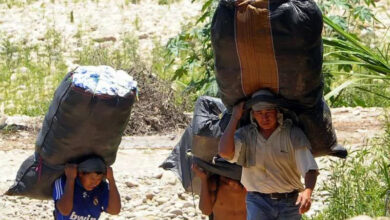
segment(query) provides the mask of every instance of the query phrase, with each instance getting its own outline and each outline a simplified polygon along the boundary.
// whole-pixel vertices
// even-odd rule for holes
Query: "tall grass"
[[[5,4],[8,8],[17,7],[22,7],[33,3],[39,1],[37,0],[0,0],[0,5],[3,4]]]
[[[55,90],[69,68],[66,64],[65,59],[76,59],[74,64],[83,65],[108,65],[118,69],[130,70],[141,63],[138,53],[138,40],[131,35],[122,35],[121,44],[115,47],[111,44],[106,42],[100,43],[91,41],[85,42],[80,42],[81,49],[74,53],[71,58],[62,56],[67,52],[64,43],[64,37],[60,33],[53,29],[48,29],[42,43],[32,45],[27,43],[22,39],[16,42],[6,38],[0,42],[0,88],[5,88],[0,90],[0,113],[4,113],[8,115],[20,114],[32,116],[36,116],[45,114],[52,99]]]
[[[158,0],[158,4],[161,5],[168,5],[178,2],[182,1],[180,0]]]
[[[125,34],[118,40],[122,43],[114,47],[111,43],[107,44],[104,43],[100,44],[92,41],[83,44],[82,49],[75,54],[76,59],[77,59],[76,63],[83,65],[107,65],[112,67],[115,69],[120,69],[129,70],[137,66],[140,66],[141,61],[140,57],[138,53],[138,39],[129,34]]]
[[[61,35],[53,29],[48,29],[45,35],[45,42],[41,45],[28,45],[23,39],[18,42],[13,42],[9,39],[3,39],[0,43],[0,87],[5,89],[0,90],[1,110],[8,114],[22,114],[34,116],[43,114],[47,109],[53,95],[53,91],[66,72],[67,67],[61,54],[63,46]]]
[[[325,199],[325,209],[310,218],[320,220],[345,219],[359,215],[366,215],[374,217],[379,216],[384,216],[386,213],[385,201],[387,191],[390,190],[390,168],[389,170],[390,162],[390,122],[387,122],[387,128],[384,136],[378,139],[372,141],[371,146],[367,146],[362,149],[351,152],[347,159],[343,160],[339,159],[330,159],[330,165],[321,173],[328,173],[328,177],[326,181],[322,183],[317,191],[324,193]]]

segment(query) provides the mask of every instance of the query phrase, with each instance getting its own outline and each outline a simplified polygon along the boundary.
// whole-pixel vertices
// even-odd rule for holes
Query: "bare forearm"
[[[239,119],[235,118],[232,116],[231,120],[230,120],[228,125],[222,136],[220,140],[219,147],[219,155],[224,158],[229,160],[233,158],[235,150],[234,139],[234,135]]]
[[[73,208],[74,187],[74,185],[75,179],[67,179],[66,182],[65,187],[65,191],[62,197],[57,201],[56,206],[60,213],[65,216],[69,215]]]
[[[119,193],[114,179],[110,179],[109,182],[109,200],[107,209],[107,213],[111,214],[116,215],[120,213],[121,206],[121,202]]]
[[[207,178],[206,180],[202,180],[201,185],[201,190],[200,194],[199,207],[203,214],[205,215],[209,215],[212,213],[213,205],[212,200],[209,189]]]

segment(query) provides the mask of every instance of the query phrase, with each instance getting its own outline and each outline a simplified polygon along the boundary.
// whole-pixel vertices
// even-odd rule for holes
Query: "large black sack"
[[[34,154],[27,158],[22,164],[17,173],[14,185],[5,193],[5,195],[16,196],[24,196],[37,199],[50,199],[52,194],[52,183],[64,173],[63,167],[57,168],[52,168],[41,162],[38,155]]]
[[[37,137],[35,152],[34,156],[27,159],[20,168],[18,172],[15,184],[7,191],[6,195],[20,195],[40,199],[47,199],[51,198],[51,186],[55,179],[63,173],[63,168],[66,163],[77,163],[90,154],[102,157],[107,165],[113,165],[123,132],[129,120],[131,109],[136,97],[136,87],[132,88],[125,94],[120,94],[112,95],[113,91],[98,94],[86,89],[83,85],[75,84],[72,79],[74,74],[92,69],[91,71],[97,71],[94,76],[103,79],[103,74],[107,72],[114,71],[111,67],[103,66],[98,67],[81,67],[67,74],[55,92],[53,100],[43,122],[42,128]],[[129,77],[126,73],[120,72],[126,76]],[[119,75],[119,71],[114,73]]]
[[[241,174],[242,170],[241,166],[226,161],[218,156],[218,147],[220,139],[230,120],[231,116],[222,102],[221,99],[207,96],[202,96],[197,99],[194,110],[192,122],[192,131],[193,135],[192,144],[192,152],[194,161],[198,166],[211,173],[227,177],[232,179],[239,180],[241,179]],[[240,123],[245,124],[245,118],[244,116]]]
[[[200,191],[200,179],[195,175],[191,169],[192,163],[195,163],[202,168],[211,174],[221,175],[233,179],[240,180],[241,178],[242,167],[235,164],[230,163],[221,158],[215,157],[217,154],[219,140],[230,119],[230,115],[225,110],[225,108],[220,99],[206,96],[200,96],[196,102],[192,121],[183,134],[179,143],[174,148],[166,160],[162,163],[161,167],[167,170],[173,171],[179,178],[185,190],[192,191],[198,195]]]
[[[64,79],[56,91],[52,102],[43,122],[42,128],[38,135],[36,143],[36,150],[46,163],[55,165],[59,164],[63,164],[81,157],[88,154],[95,154],[103,158],[108,165],[114,164],[118,147],[121,141],[122,134],[129,120],[132,105],[135,99],[135,93],[129,93],[126,97],[102,95],[98,95],[87,92],[74,85],[70,79],[72,71]]]
[[[191,154],[192,142],[193,140],[192,127],[191,123],[185,130],[179,142],[173,149],[171,153],[160,166],[162,168],[174,172],[181,182],[183,187],[186,191],[198,193],[200,192],[200,179],[196,177],[194,173],[191,168],[193,162],[193,158]]]
[[[323,26],[322,16],[321,12],[313,0],[283,0],[253,1],[237,10],[234,0],[221,0],[214,15],[211,28],[212,44],[215,58],[216,78],[223,103],[229,108],[242,100],[246,100],[256,91],[266,88],[271,90],[280,96],[284,101],[284,106],[290,110],[295,112],[300,119],[300,125],[308,137],[312,145],[312,151],[315,156],[331,155],[345,157],[347,153],[345,149],[337,144],[337,139],[332,125],[330,111],[323,99],[323,80],[322,69],[323,53],[321,33]]]
[[[200,180],[191,169],[192,164],[195,163],[200,167],[205,170],[211,174],[215,174],[231,178],[239,181],[241,178],[242,167],[235,164],[232,164],[226,161],[221,158],[216,159],[214,163],[205,161],[192,155],[191,151],[193,140],[193,134],[192,125],[190,124],[186,129],[181,138],[179,142],[174,148],[171,153],[160,166],[162,168],[174,172],[181,182],[184,189],[188,192],[192,192],[196,194],[200,193],[201,186],[201,182]]]
[[[267,51],[258,51],[254,48],[242,48],[243,51],[253,49],[253,54],[240,53],[240,48],[237,48],[239,41],[239,31],[246,31],[237,29],[239,13],[234,5],[235,1],[231,0],[221,0],[213,18],[211,29],[212,42],[215,59],[216,76],[222,100],[228,106],[233,106],[238,101],[262,88],[267,87],[273,89],[283,97],[306,107],[312,107],[321,101],[323,89],[322,62],[322,43],[321,32],[323,27],[322,14],[313,0],[276,0],[262,1],[266,5],[251,3],[244,12],[254,8],[266,13],[264,17],[254,17],[254,19],[268,19],[267,24],[259,24],[252,28],[270,42],[242,42],[243,45],[248,44],[252,45],[271,46]],[[253,60],[261,63],[265,59],[272,59],[273,67],[260,67],[254,71],[266,78],[268,74],[276,74],[276,89],[270,85],[256,85],[258,88],[245,88],[243,74],[248,73],[244,61]],[[242,33],[242,35],[251,37],[251,33]],[[248,25],[254,24],[252,20],[248,20]],[[272,72],[263,73],[265,69]],[[269,52],[269,54],[262,53]]]
[[[193,136],[192,147],[192,151],[193,155],[207,162],[211,162],[213,158],[218,152],[218,146],[221,135],[222,137],[223,124],[227,126],[228,119],[226,124],[221,120],[224,112],[226,108],[220,99],[207,96],[202,96],[197,99],[195,104],[192,122]]]

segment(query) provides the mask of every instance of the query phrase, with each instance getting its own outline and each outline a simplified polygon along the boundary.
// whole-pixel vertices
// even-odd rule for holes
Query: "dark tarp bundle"
[[[32,198],[43,199],[47,199],[51,198],[52,188],[52,183],[63,174],[63,169],[54,169],[43,164],[38,159],[39,155],[34,154],[27,158],[22,164],[19,169],[16,178],[16,182],[4,195],[15,195],[26,196]]]
[[[72,79],[75,72],[73,71],[67,74],[55,92],[54,98],[45,117],[42,127],[37,139],[36,144],[35,154],[27,159],[20,168],[17,175],[15,184],[7,191],[6,195],[21,195],[39,199],[47,199],[51,198],[51,186],[55,179],[59,177],[63,172],[64,165],[67,163],[79,163],[86,155],[97,155],[104,159],[107,165],[112,165],[115,160],[118,147],[121,141],[122,134],[129,120],[132,104],[134,103],[136,94],[136,87],[129,88],[129,92],[122,96],[118,95],[110,95],[106,93],[100,94],[93,93],[75,84]],[[114,71],[111,67],[108,71]]]
[[[200,188],[201,184],[200,180],[194,173],[191,169],[192,163],[196,163],[198,166],[212,174],[216,174],[227,177],[237,180],[241,180],[241,173],[242,167],[235,164],[232,164],[226,161],[221,158],[216,159],[214,163],[209,163],[196,157],[191,154],[192,143],[193,137],[192,131],[192,127],[193,126],[189,125],[182,136],[178,144],[174,148],[171,153],[164,162],[160,165],[163,169],[172,171],[177,175],[180,180],[182,184],[184,189],[189,192],[193,192],[196,194],[200,194]]]
[[[177,174],[183,185],[184,189],[198,194],[200,189],[200,179],[196,177],[191,169],[192,163],[195,163],[202,168],[211,174],[216,174],[237,180],[241,180],[241,167],[235,164],[230,163],[221,158],[213,158],[217,155],[219,139],[224,129],[227,125],[230,119],[230,115],[224,112],[225,108],[220,99],[205,96],[199,97],[195,105],[194,116],[192,122],[185,131],[180,141],[175,147],[172,152],[160,167],[170,170]]]
[[[332,125],[330,111],[323,99],[323,89],[322,60],[323,54],[321,32],[323,27],[322,14],[313,0],[258,0],[250,1],[239,8],[235,7],[236,0],[221,0],[213,18],[211,29],[212,41],[215,59],[216,77],[221,97],[225,105],[230,108],[241,100],[245,99],[260,89],[268,88],[280,96],[288,104],[287,108],[297,114],[300,125],[307,135],[312,145],[312,151],[315,156],[331,155],[345,157],[347,153],[345,149],[337,144],[337,139]]]
[[[193,132],[192,151],[193,155],[207,162],[211,162],[213,158],[218,152],[218,146],[220,137],[222,134],[221,120],[223,113],[226,109],[221,100],[216,98],[205,96],[201,96],[196,101],[193,115],[192,126]]]
[[[186,191],[193,191],[196,193],[200,192],[200,179],[195,176],[191,168],[193,162],[193,158],[191,154],[192,140],[193,140],[192,127],[190,124],[186,129],[181,138],[179,142],[174,148],[171,153],[164,162],[160,165],[163,169],[172,171],[176,174],[182,183],[183,187]]]

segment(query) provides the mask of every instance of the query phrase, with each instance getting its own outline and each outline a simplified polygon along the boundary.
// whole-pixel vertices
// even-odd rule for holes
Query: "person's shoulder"
[[[53,188],[52,192],[53,192],[52,196],[55,201],[61,198],[62,194],[63,195],[66,182],[66,177],[63,175],[55,180],[53,184]]]
[[[61,176],[54,181],[54,185],[57,186],[64,186],[66,182],[66,177],[67,176],[63,175]]]
[[[301,149],[306,148],[310,150],[311,149],[311,145],[306,135],[303,131],[302,129],[295,125],[292,125],[291,127],[290,136],[291,144],[293,145],[294,149]]]
[[[241,134],[245,134],[249,132],[254,129],[257,129],[255,125],[253,124],[248,124],[246,125],[245,125],[237,129],[236,133]]]
[[[306,135],[301,128],[294,124],[292,124],[290,130],[291,128],[291,132],[290,133],[291,137],[306,137]]]

